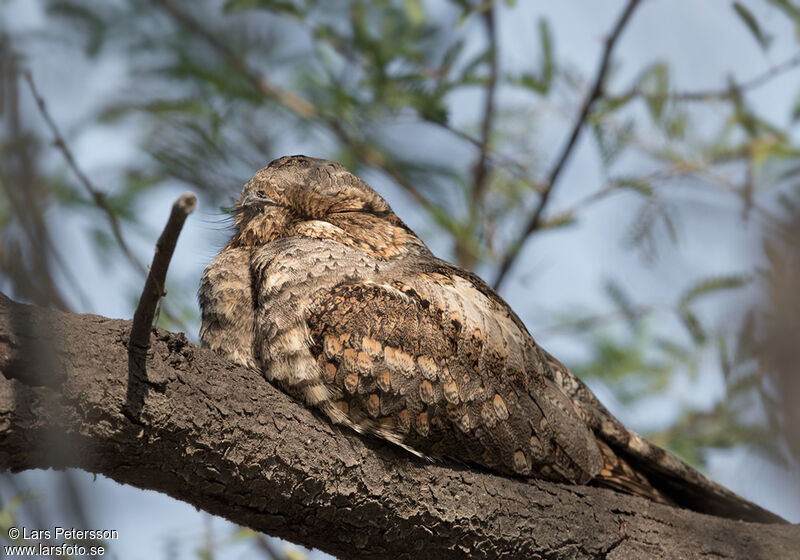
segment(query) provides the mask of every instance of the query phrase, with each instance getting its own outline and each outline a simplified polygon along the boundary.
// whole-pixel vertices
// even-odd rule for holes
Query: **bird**
[[[203,345],[237,364],[260,371],[267,380],[335,424],[387,441],[414,455],[434,460],[453,460],[505,476],[537,478],[567,484],[598,486],[713,515],[756,522],[784,522],[781,518],[716,483],[666,451],[625,427],[566,366],[539,346],[509,304],[475,274],[436,257],[374,189],[336,162],[299,155],[272,160],[246,183],[233,210],[234,230],[229,241],[203,272],[198,293],[202,319],[200,337]]]

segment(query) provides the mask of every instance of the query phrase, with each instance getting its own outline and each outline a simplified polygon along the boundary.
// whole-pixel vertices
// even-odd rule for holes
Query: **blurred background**
[[[188,189],[200,196],[199,210],[188,219],[171,266],[157,322],[198,342],[199,314],[195,294],[201,272],[231,234],[226,214],[248,177],[275,157],[298,153],[337,160],[369,182],[438,255],[477,272],[511,304],[538,342],[576,371],[620,419],[728,487],[793,522],[800,522],[800,374],[795,353],[800,345],[800,3],[796,0],[656,0],[531,2],[523,0],[0,0],[0,291],[19,301],[84,313],[131,318],[158,235],[178,194]],[[121,538],[106,543],[111,558],[300,558],[325,556],[245,530],[162,495],[129,487],[80,471],[0,474],[0,543],[11,526],[117,529]]]

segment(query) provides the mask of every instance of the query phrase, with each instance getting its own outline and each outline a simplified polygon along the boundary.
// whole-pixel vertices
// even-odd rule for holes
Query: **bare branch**
[[[603,201],[611,196],[624,193],[627,189],[613,181],[608,185],[589,194],[573,203],[569,208],[560,212],[541,224],[544,227],[549,227],[553,224],[561,224],[569,220],[585,208],[598,202]],[[704,171],[703,166],[680,162],[644,175],[627,179],[627,183],[633,183],[646,187],[652,183],[683,177],[691,177]]]
[[[489,75],[485,95],[483,116],[481,124],[478,159],[474,167],[473,192],[473,201],[479,203],[485,190],[488,177],[488,158],[495,107],[495,102],[499,68],[499,47],[496,34],[495,11],[495,2],[491,2],[484,10],[482,15],[488,41],[489,63]]]
[[[636,306],[631,309],[616,310],[605,313],[600,313],[571,318],[553,323],[538,330],[540,336],[544,334],[551,334],[566,332],[585,332],[608,327],[610,323],[617,321],[636,319],[646,316],[659,310],[673,310],[667,306],[641,305]]]
[[[52,305],[66,312],[70,307],[64,296],[64,286],[68,283],[82,303],[87,304],[86,296],[52,239],[51,221],[45,219],[48,199],[46,182],[40,180],[38,142],[26,132],[20,98],[20,56],[14,49],[11,36],[0,29],[0,102],[2,114],[3,155],[0,164],[0,189],[5,193],[10,212],[2,228],[3,246],[0,250],[0,265],[9,278],[16,293],[40,305]],[[50,260],[63,272],[65,282],[56,282]],[[17,224],[23,234],[20,239],[5,234]],[[29,244],[26,248],[23,239]]]
[[[494,283],[495,290],[499,288],[525,242],[532,233],[540,227],[543,213],[562,170],[574,148],[593,105],[602,95],[604,81],[610,64],[611,56],[618,39],[641,0],[629,0],[623,12],[611,33],[606,39],[604,51],[592,87],[583,104],[582,109],[572,128],[569,138],[542,188],[540,199],[529,221],[518,239],[511,243],[508,250],[500,264],[498,275]]]
[[[138,270],[142,275],[148,275],[148,271],[135,256],[124,239],[118,218],[109,204],[104,193],[95,186],[79,166],[73,154],[56,123],[47,109],[45,100],[38,92],[30,70],[23,73],[39,110],[54,138],[53,144],[62,154],[68,165],[91,198],[105,215],[117,243],[125,256],[134,268]],[[53,246],[52,251],[66,274],[72,274],[61,261],[60,256]],[[164,312],[177,323],[182,323],[169,309],[163,308]]]
[[[658,101],[662,100],[680,102],[698,102],[716,100],[725,100],[730,99],[736,95],[736,89],[740,92],[757,89],[774,79],[800,66],[800,52],[785,61],[749,79],[737,84],[735,90],[730,88],[713,89],[665,93],[654,92],[650,93],[635,88],[625,93],[607,97],[608,101],[614,103],[636,98],[644,98]]]
[[[0,295],[0,470],[74,467],[103,474],[119,482],[159,491],[242,525],[346,558],[510,558],[744,558],[753,559],[798,558],[800,526],[764,525],[727,520],[661,505],[610,490],[499,476],[461,465],[426,462],[388,445],[333,426],[266,382],[259,372],[235,366],[206,349],[189,344],[183,335],[157,329],[149,351],[147,378],[128,378],[128,352],[125,342],[131,323],[92,315],[68,314],[20,305]],[[49,383],[34,371],[22,376],[18,369],[42,367],[17,361],[30,344],[48,344],[61,375]],[[126,411],[127,392],[141,394],[142,413],[132,418]],[[40,445],[44,433],[51,433],[48,446]],[[30,325],[24,332],[15,332],[13,325]]]
[[[275,546],[271,543],[267,537],[262,534],[256,534],[255,541],[257,548],[263,552],[265,556],[271,560],[288,560],[288,557],[277,550]]]
[[[149,345],[150,333],[157,303],[165,293],[165,280],[170,261],[176,245],[179,234],[188,215],[196,208],[197,200],[194,194],[186,193],[179,197],[173,205],[167,224],[157,242],[153,260],[137,307],[134,316],[130,336],[130,349],[146,349]]]
[[[54,120],[47,109],[45,101],[36,88],[31,72],[26,70],[23,74],[29,86],[40,113],[53,135],[55,147],[61,152],[68,165],[88,194],[105,215],[115,239],[128,260],[143,274],[147,272],[144,267],[133,254],[123,238],[119,222],[116,215],[106,199],[105,194],[93,185],[87,176],[78,165],[67,143]]]

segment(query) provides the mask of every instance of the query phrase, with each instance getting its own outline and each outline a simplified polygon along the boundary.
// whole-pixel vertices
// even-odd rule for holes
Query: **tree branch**
[[[114,237],[123,253],[133,266],[143,274],[147,272],[144,267],[133,254],[123,237],[118,218],[109,204],[104,193],[94,186],[88,177],[78,165],[67,143],[54,120],[47,109],[45,101],[36,88],[31,72],[26,70],[23,75],[28,84],[41,115],[51,132],[54,145],[62,154],[67,164],[96,205],[105,215]]]
[[[600,489],[497,476],[459,465],[425,463],[400,450],[333,426],[270,385],[258,372],[234,366],[207,350],[188,343],[184,335],[156,329],[149,351],[147,374],[128,378],[128,336],[130,322],[89,315],[70,314],[17,304],[0,295],[0,470],[75,467],[107,476],[119,482],[164,493],[245,526],[347,558],[626,558],[798,558],[800,526],[750,524],[711,517]],[[128,393],[138,393],[142,403],[141,413],[133,417],[125,411]],[[30,348],[49,349],[52,360],[32,360]]]
[[[495,101],[499,70],[499,47],[496,34],[495,11],[495,2],[490,2],[484,9],[482,16],[487,36],[489,54],[489,74],[485,92],[484,109],[481,125],[478,158],[474,166],[473,197],[474,203],[480,203],[487,185],[488,173],[488,159],[495,108]]]
[[[130,344],[132,349],[146,349],[149,345],[150,333],[157,304],[161,297],[166,294],[165,285],[166,274],[181,230],[188,215],[194,211],[197,201],[195,194],[185,193],[179,197],[173,205],[167,224],[157,242],[153,259],[141,296],[134,314],[130,337]]]
[[[729,87],[725,88],[690,91],[680,91],[663,93],[655,92],[645,92],[637,87],[619,95],[606,97],[609,103],[617,103],[639,97],[654,100],[661,100],[677,102],[693,102],[730,99],[737,95],[737,91],[742,92],[757,89],[774,79],[800,66],[800,52],[779,64],[771,67],[761,73],[739,83],[733,88]]]
[[[40,94],[36,86],[31,72],[27,70],[22,72],[41,115],[51,132],[54,146],[59,150],[70,168],[95,204],[105,215],[113,236],[122,252],[134,268],[150,280],[151,274],[134,255],[124,238],[118,218],[114,211],[109,204],[105,193],[96,187],[79,165],[58,126],[48,110],[44,99]],[[55,257],[66,274],[71,275],[69,269],[63,264],[63,260],[48,237],[47,242],[51,252]],[[182,326],[182,321],[165,306],[162,310],[176,323]],[[65,309],[65,304],[59,304],[60,308]]]
[[[612,53],[617,41],[635,9],[639,4],[641,0],[629,0],[624,10],[611,33],[605,40],[605,46],[597,72],[592,87],[583,104],[582,109],[573,126],[569,138],[543,186],[539,201],[527,225],[517,240],[511,243],[500,265],[498,275],[494,284],[494,289],[499,289],[506,275],[528,237],[539,228],[544,210],[548,202],[555,185],[565,165],[575,146],[593,105],[602,95],[604,82],[610,63]]]

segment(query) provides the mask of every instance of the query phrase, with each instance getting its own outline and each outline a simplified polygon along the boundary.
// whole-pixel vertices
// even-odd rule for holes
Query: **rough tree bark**
[[[183,334],[154,330],[145,373],[127,351],[130,321],[56,312],[18,304],[0,295],[0,470],[75,467],[107,476],[121,483],[156,490],[243,525],[345,558],[699,558],[800,558],[800,526],[759,525],[714,518],[591,487],[574,487],[497,476],[459,465],[425,463],[396,449],[333,427],[266,382],[258,373],[237,367],[188,342]]]

